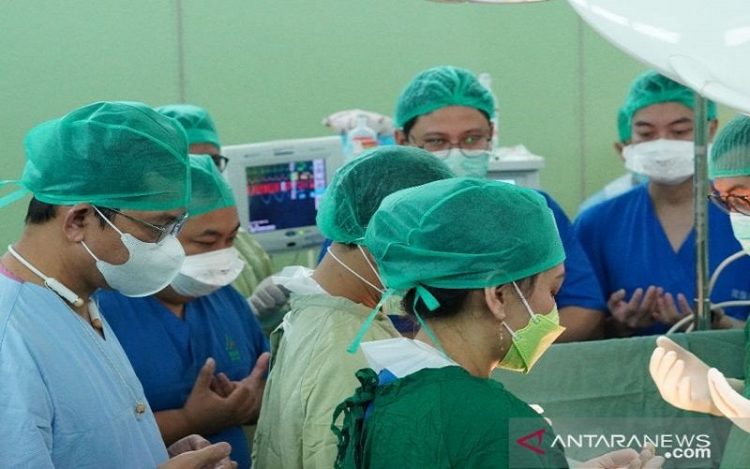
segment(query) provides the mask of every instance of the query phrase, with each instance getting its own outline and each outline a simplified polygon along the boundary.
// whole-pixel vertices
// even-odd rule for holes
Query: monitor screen
[[[331,136],[297,139],[291,139],[251,143],[222,147],[222,154],[229,159],[224,175],[232,188],[241,224],[268,252],[279,252],[318,245],[324,240],[316,224],[317,210],[326,187],[343,161],[340,136]]]
[[[246,190],[248,201],[249,228],[251,233],[260,233],[315,225],[318,204],[326,185],[326,173],[325,158],[245,167]]]

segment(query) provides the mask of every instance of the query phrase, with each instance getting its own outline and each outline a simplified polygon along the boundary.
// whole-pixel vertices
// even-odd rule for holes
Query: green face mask
[[[559,325],[559,316],[556,304],[549,314],[543,315],[534,313],[515,282],[513,282],[514,287],[531,318],[528,324],[523,328],[515,332],[505,323],[502,323],[511,335],[512,344],[506,355],[498,365],[499,368],[528,373],[536,362],[560,335],[566,328]]]

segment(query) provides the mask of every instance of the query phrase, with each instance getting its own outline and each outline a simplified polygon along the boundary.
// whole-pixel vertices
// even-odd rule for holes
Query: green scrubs
[[[547,422],[525,403],[506,390],[503,385],[493,380],[475,377],[459,366],[447,366],[440,368],[425,368],[399,379],[391,375],[390,384],[378,384],[378,377],[372,369],[361,370],[356,374],[362,385],[353,396],[339,406],[337,412],[345,415],[343,428],[334,430],[339,436],[338,468],[385,468],[402,467],[439,468],[568,467],[562,447],[553,444],[554,434]],[[388,381],[388,369],[380,373],[380,382]],[[525,447],[517,441],[524,441]]]

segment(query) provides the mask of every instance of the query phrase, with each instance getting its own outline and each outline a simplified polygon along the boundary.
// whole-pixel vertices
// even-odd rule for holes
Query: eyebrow
[[[485,132],[490,131],[490,129],[477,127],[463,131],[458,135],[465,135],[470,133]],[[421,137],[432,136],[447,136],[449,132],[435,131],[427,132]]]
[[[687,117],[683,117],[675,120],[667,124],[669,126],[688,123],[693,123],[693,119]],[[647,121],[637,121],[632,124],[636,127],[654,127],[655,125]]]
[[[197,237],[208,236],[221,236],[224,235],[220,232],[216,230],[212,229],[207,229],[197,235]],[[232,229],[231,233],[234,233],[238,231],[240,227],[240,223],[239,223]]]

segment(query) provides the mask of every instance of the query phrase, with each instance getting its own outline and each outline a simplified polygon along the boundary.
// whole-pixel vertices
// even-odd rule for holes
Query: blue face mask
[[[486,177],[488,170],[490,150],[464,150],[454,147],[447,150],[433,152],[434,155],[444,161],[457,176],[461,176],[481,178]]]

